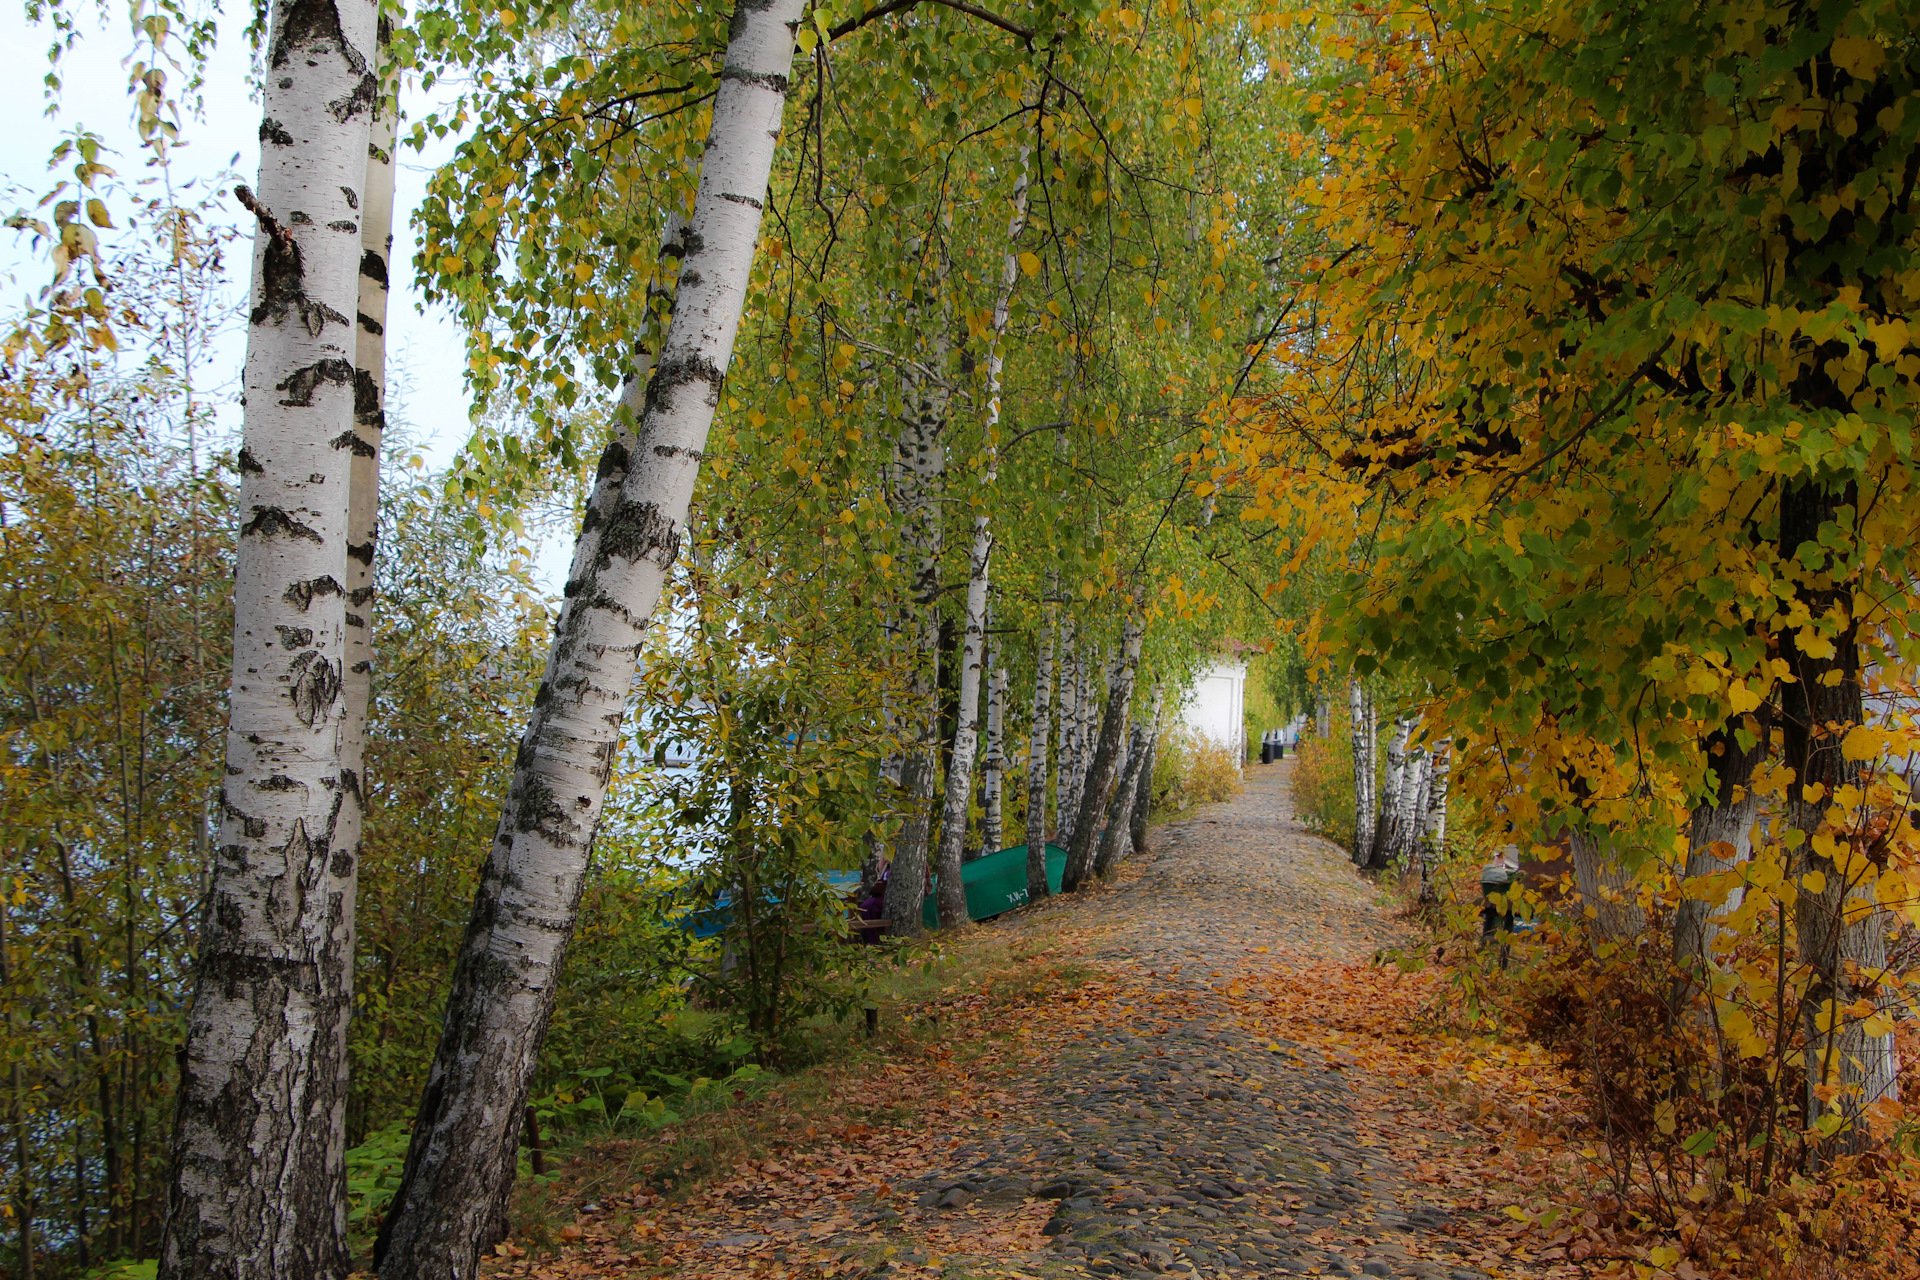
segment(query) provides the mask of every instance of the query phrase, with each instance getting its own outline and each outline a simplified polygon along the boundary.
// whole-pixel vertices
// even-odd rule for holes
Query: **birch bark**
[[[1060,657],[1058,710],[1059,748],[1055,784],[1056,837],[1062,845],[1070,843],[1077,814],[1077,781],[1079,774],[1077,654],[1075,621],[1070,615],[1062,619],[1060,630]]]
[[[1363,869],[1371,871],[1384,870],[1402,838],[1401,826],[1405,817],[1405,798],[1402,793],[1407,771],[1407,746],[1414,724],[1413,718],[1401,716],[1396,719],[1393,734],[1388,746],[1385,780],[1381,788],[1381,800],[1378,818]]]
[[[1000,662],[996,647],[989,665],[985,744],[982,773],[982,799],[983,805],[982,842],[985,853],[1001,849],[1004,837],[1005,716],[1009,674]]]
[[[946,778],[937,863],[940,920],[943,928],[968,922],[961,870],[971,796],[971,782],[977,749],[980,692],[985,656],[985,633],[994,541],[990,514],[983,501],[973,520],[958,711]],[[983,497],[991,493],[998,479],[997,437],[1001,413],[1001,387],[1004,364],[1003,342],[1010,315],[1011,298],[1020,273],[1017,245],[1027,220],[1028,158],[1023,150],[1015,187],[999,286],[994,305],[985,367],[986,401],[982,436],[986,459],[981,484]]]
[[[1030,901],[1039,901],[1050,892],[1045,863],[1045,851],[1048,833],[1047,810],[1049,771],[1049,724],[1051,713],[1051,687],[1053,678],[1054,608],[1050,603],[1045,609],[1038,649],[1029,741],[1025,838],[1027,843],[1027,882]]]
[[[1370,856],[1376,832],[1374,731],[1371,701],[1358,677],[1350,679],[1349,686],[1350,731],[1356,807],[1353,858],[1356,865],[1364,864]]]
[[[1418,901],[1423,904],[1433,904],[1439,899],[1437,869],[1445,851],[1447,828],[1447,800],[1450,787],[1451,761],[1451,743],[1443,740],[1433,748],[1423,836],[1418,844],[1419,876]]]
[[[1143,625],[1139,617],[1129,616],[1125,624],[1120,653],[1114,665],[1104,713],[1084,786],[1063,876],[1063,891],[1072,893],[1090,881],[1103,819],[1115,788],[1130,712],[1131,690],[1143,642]]]
[[[744,0],[734,9],[675,306],[618,497],[604,515],[588,517],[599,537],[597,552],[568,583],[563,613],[454,975],[445,1026],[415,1125],[406,1167],[376,1250],[384,1280],[470,1280],[482,1247],[501,1226],[514,1171],[523,1105],[573,923],[648,619],[678,554],[693,487],[745,303],[786,95],[802,0]]]
[[[939,772],[939,662],[941,639],[939,568],[944,535],[939,503],[945,468],[944,432],[949,404],[946,376],[949,348],[946,325],[938,319],[932,327],[930,370],[908,369],[901,432],[897,442],[895,468],[900,478],[904,542],[914,562],[911,610],[902,627],[913,645],[912,673],[903,718],[911,735],[902,769],[904,816],[898,835],[884,905],[889,934],[899,938],[920,934],[928,878],[933,796]],[[940,253],[932,295],[936,311],[945,286],[946,258]],[[917,298],[909,312],[916,319],[920,309]]]
[[[1146,757],[1148,733],[1145,725],[1136,722],[1129,735],[1123,769],[1107,810],[1094,865],[1094,875],[1104,879],[1113,874],[1121,860],[1130,852],[1131,832],[1131,810],[1137,796],[1139,775]]]
[[[1155,713],[1150,719],[1146,751],[1136,783],[1136,792],[1130,812],[1130,843],[1135,854],[1148,849],[1147,837],[1152,795],[1152,777],[1159,738],[1158,732],[1160,701],[1156,698]]]
[[[348,508],[353,462],[355,323],[370,122],[377,94],[373,70],[376,6],[369,0],[290,0],[269,13],[258,192],[236,192],[257,221],[246,361],[231,693],[220,820],[176,1104],[172,1176],[158,1273],[167,1278],[332,1277],[346,1273],[344,1169],[346,1021],[350,1007],[355,850],[335,843],[341,810],[358,802],[343,771]]]

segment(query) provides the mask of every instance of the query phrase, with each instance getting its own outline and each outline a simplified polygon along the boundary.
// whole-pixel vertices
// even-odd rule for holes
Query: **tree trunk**
[[[1589,931],[1595,944],[1630,944],[1644,935],[1647,925],[1645,913],[1637,902],[1633,877],[1625,871],[1589,825],[1570,829],[1568,836],[1575,883],[1587,910],[1591,912]]]
[[[1136,723],[1131,731],[1120,781],[1109,804],[1094,866],[1094,874],[1103,879],[1112,875],[1120,862],[1130,851],[1132,825],[1131,810],[1137,796],[1139,775],[1144,764],[1147,750],[1148,731],[1145,725]]]
[[[1872,1036],[1852,1007],[1861,1002],[1884,1008],[1877,976],[1886,966],[1886,921],[1874,895],[1878,870],[1860,839],[1831,829],[1825,814],[1837,793],[1862,782],[1862,767],[1841,749],[1847,733],[1864,720],[1855,602],[1844,564],[1820,542],[1820,534],[1857,506],[1856,486],[1849,483],[1834,489],[1812,480],[1795,482],[1781,497],[1779,547],[1783,564],[1802,564],[1801,552],[1809,546],[1823,569],[1799,585],[1798,595],[1819,628],[1835,617],[1842,620],[1836,634],[1824,637],[1825,657],[1804,650],[1800,632],[1782,627],[1778,641],[1793,678],[1781,684],[1782,749],[1791,778],[1784,817],[1788,828],[1807,833],[1794,869],[1801,883],[1795,911],[1801,961],[1810,973],[1800,1012],[1805,1040],[1808,1120],[1818,1124],[1832,1111],[1842,1124],[1823,1149],[1842,1152],[1862,1149],[1870,1138],[1862,1115],[1875,1101],[1898,1098],[1896,1049],[1890,1031]]]
[[[1403,838],[1402,827],[1406,817],[1403,790],[1407,777],[1407,746],[1414,724],[1413,718],[1403,715],[1396,719],[1393,736],[1388,745],[1386,776],[1381,791],[1381,801],[1364,870],[1375,872],[1384,870]]]
[[[1058,709],[1059,743],[1057,770],[1054,787],[1057,838],[1061,844],[1070,844],[1078,811],[1077,782],[1079,774],[1078,701],[1076,629],[1074,620],[1070,615],[1062,619],[1060,633],[1060,659]]]
[[[924,929],[923,910],[928,881],[933,798],[940,764],[940,655],[942,651],[939,572],[943,538],[940,497],[945,468],[944,436],[950,393],[944,380],[948,364],[948,330],[942,318],[931,325],[933,350],[931,374],[909,369],[894,470],[898,478],[904,543],[915,564],[911,608],[902,631],[913,638],[912,673],[904,716],[913,736],[902,772],[906,810],[898,835],[884,905],[889,934],[896,937],[916,936]],[[945,253],[938,255],[932,296],[937,306],[947,278]],[[918,329],[918,295],[909,308],[910,328]]]
[[[1712,733],[1705,744],[1710,761],[1712,788],[1710,796],[1691,811],[1685,881],[1693,881],[1743,865],[1751,851],[1752,828],[1757,816],[1758,799],[1750,789],[1753,773],[1764,754],[1764,743],[1756,732],[1752,748],[1742,749],[1735,735],[1741,725],[1731,722]],[[1715,945],[1721,931],[1717,921],[1739,906],[1742,894],[1738,885],[1717,902],[1690,895],[1684,882],[1681,899],[1676,910],[1673,935],[1674,961],[1688,987],[1716,968]]]
[[[1431,768],[1423,836],[1418,845],[1419,875],[1418,901],[1423,904],[1432,904],[1438,901],[1437,867],[1445,855],[1447,828],[1447,800],[1450,787],[1451,757],[1451,743],[1444,740],[1434,746],[1431,757]]]
[[[1350,732],[1352,751],[1356,811],[1353,859],[1356,865],[1364,864],[1370,856],[1376,834],[1375,759],[1375,736],[1371,701],[1361,681],[1356,677],[1349,682]]]
[[[982,775],[982,796],[983,808],[982,843],[985,853],[1001,849],[1004,839],[1005,715],[1009,676],[999,658],[997,644],[989,668],[986,720],[986,734]]]
[[[257,221],[246,367],[232,681],[221,819],[177,1098],[172,1178],[159,1274],[168,1278],[329,1277],[346,1273],[344,1176],[346,1024],[351,1002],[355,850],[335,844],[341,809],[360,803],[354,782],[343,775],[349,498],[355,439],[355,327],[370,124],[375,102],[376,6],[366,0],[293,0],[275,5],[269,19],[259,191],[238,193]]]
[[[1142,646],[1143,623],[1136,615],[1127,617],[1120,653],[1113,669],[1101,727],[1086,778],[1063,876],[1063,891],[1074,892],[1091,879],[1103,819],[1116,784],[1129,716],[1132,685]]]
[[[1146,751],[1136,783],[1136,792],[1130,811],[1130,843],[1135,854],[1148,850],[1147,836],[1153,787],[1152,778],[1159,737],[1158,731],[1160,700],[1156,698],[1155,707],[1156,713],[1150,720]]]
[[[971,795],[971,783],[977,747],[980,693],[985,657],[986,623],[994,541],[989,513],[983,503],[974,518],[966,603],[965,636],[959,687],[959,705],[946,780],[938,856],[940,922],[944,928],[968,922],[961,871]],[[997,439],[1001,414],[1001,386],[1004,363],[1003,341],[1010,314],[1012,293],[1020,275],[1017,244],[1026,222],[1028,181],[1025,153],[1014,190],[999,290],[993,308],[986,364],[986,403],[983,433],[986,462],[981,482],[983,493],[991,493],[998,480]]]
[[[1025,838],[1027,845],[1027,883],[1030,901],[1038,901],[1051,892],[1046,872],[1045,852],[1048,832],[1047,813],[1049,762],[1049,723],[1051,712],[1051,685],[1053,677],[1054,607],[1049,603],[1042,623],[1037,656],[1032,718],[1030,727]]]
[[[453,978],[445,1026],[414,1129],[405,1170],[376,1250],[384,1280],[466,1280],[475,1274],[480,1249],[501,1229],[515,1166],[520,1118],[574,919],[646,626],[679,550],[694,483],[745,302],[787,89],[801,0],[770,0],[736,8],[717,92],[674,314],[651,385],[620,497],[605,517],[597,555],[571,580],[553,646]]]
[[[1395,863],[1410,869],[1417,859],[1419,848],[1425,837],[1431,775],[1431,753],[1422,747],[1410,755],[1405,786],[1406,796],[1400,842],[1393,855]]]

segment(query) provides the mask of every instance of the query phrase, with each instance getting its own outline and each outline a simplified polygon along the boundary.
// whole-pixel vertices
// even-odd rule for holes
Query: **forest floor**
[[[587,1158],[591,1175],[562,1180],[541,1232],[503,1246],[489,1273],[497,1277],[697,1276],[966,1278],[1375,1276],[1416,1280],[1594,1275],[1535,1215],[1580,1168],[1562,1136],[1576,1126],[1551,1100],[1576,1095],[1545,1053],[1454,1033],[1436,1011],[1459,998],[1444,970],[1380,962],[1427,947],[1391,897],[1355,873],[1342,850],[1301,828],[1289,808],[1289,764],[1249,767],[1244,795],[1161,828],[1114,884],[968,931],[938,962],[943,987],[886,1010],[882,1038],[847,1065],[816,1068],[802,1085],[747,1100],[667,1141],[655,1135]]]

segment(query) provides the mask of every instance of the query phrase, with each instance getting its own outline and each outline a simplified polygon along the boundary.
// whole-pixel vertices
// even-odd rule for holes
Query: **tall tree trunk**
[[[1084,786],[1063,876],[1063,891],[1074,892],[1090,881],[1103,819],[1115,789],[1129,716],[1132,685],[1142,646],[1143,622],[1136,616],[1127,617],[1120,652],[1113,668],[1105,708]]]
[[[355,326],[370,122],[378,94],[373,68],[377,7],[369,0],[289,0],[270,13],[259,191],[238,193],[258,222],[246,364],[232,684],[221,819],[176,1106],[172,1178],[159,1272],[167,1278],[332,1277],[346,1272],[344,1175],[346,1024],[351,1002],[355,850],[335,844],[337,820],[359,797],[342,771],[348,523],[355,422]]]
[[[983,502],[974,518],[966,600],[965,635],[959,685],[959,706],[946,779],[938,854],[940,920],[943,927],[968,923],[961,869],[971,796],[971,783],[977,747],[980,693],[985,657],[986,625],[994,541],[989,512]],[[993,308],[986,364],[986,403],[982,434],[986,460],[982,481],[983,494],[990,494],[998,481],[997,439],[1001,414],[1001,387],[1004,364],[1003,344],[1014,289],[1020,274],[1017,245],[1027,220],[1028,190],[1027,159],[1024,152],[1014,190],[999,290]]]
[[[1425,837],[1431,773],[1431,754],[1424,747],[1411,753],[1407,767],[1405,813],[1401,827],[1399,843],[1393,854],[1394,862],[1403,867],[1412,867],[1418,855],[1418,849]]]
[[[1130,844],[1135,853],[1145,852],[1149,848],[1147,838],[1153,788],[1152,777],[1160,734],[1158,729],[1161,700],[1156,696],[1154,715],[1150,718],[1146,750],[1136,784],[1136,792],[1130,811]]]
[[[1027,847],[1027,884],[1030,901],[1039,901],[1049,893],[1045,854],[1048,833],[1047,812],[1049,769],[1049,722],[1051,716],[1055,619],[1053,605],[1047,604],[1040,630],[1029,740],[1025,836]]]
[[[940,497],[945,468],[944,434],[950,394],[945,380],[949,353],[948,330],[938,307],[947,276],[945,251],[935,253],[936,277],[930,295],[936,320],[932,327],[931,372],[909,370],[894,468],[898,478],[904,541],[915,566],[910,611],[902,626],[913,646],[910,683],[903,715],[912,737],[902,771],[905,813],[898,833],[884,907],[890,935],[912,937],[924,930],[923,909],[927,890],[935,789],[940,767],[940,656],[943,649],[939,574],[943,537]],[[909,308],[910,328],[919,329],[920,299],[917,293]]]
[[[1386,774],[1382,787],[1378,818],[1373,831],[1368,855],[1363,864],[1363,869],[1376,872],[1384,870],[1402,839],[1406,802],[1403,790],[1407,777],[1407,745],[1415,723],[1412,717],[1403,715],[1395,719],[1393,735],[1388,744]]]
[[[992,852],[1001,849],[1004,839],[1005,718],[1009,676],[999,657],[997,644],[990,659],[987,694],[986,733],[982,775],[982,796],[983,808],[982,841],[984,851]]]
[[[1078,654],[1075,620],[1069,615],[1061,620],[1058,710],[1059,745],[1055,791],[1056,826],[1058,839],[1062,844],[1070,844],[1078,809],[1077,784],[1080,769],[1078,732],[1079,718],[1077,677]]]
[[[1757,816],[1758,798],[1751,790],[1752,776],[1766,749],[1761,735],[1756,733],[1751,747],[1742,749],[1736,736],[1742,725],[1734,721],[1716,730],[1705,742],[1710,763],[1711,793],[1691,811],[1685,881],[1693,881],[1741,866],[1751,853],[1752,828]],[[1737,885],[1716,902],[1690,895],[1685,884],[1675,915],[1673,938],[1674,960],[1684,986],[1691,987],[1715,967],[1715,943],[1721,931],[1717,921],[1739,906],[1742,894]],[[1676,991],[1676,1003],[1685,997],[1685,990]]]
[[[1375,736],[1371,702],[1361,681],[1356,676],[1349,681],[1350,732],[1356,809],[1356,823],[1353,858],[1356,865],[1364,864],[1370,857],[1377,827],[1375,787],[1376,767],[1375,754]]]
[[[1106,813],[1105,822],[1094,864],[1094,874],[1102,879],[1111,876],[1131,848],[1131,811],[1137,797],[1139,774],[1145,762],[1149,732],[1144,724],[1136,723],[1130,733],[1120,782],[1116,787]]]
[[[501,1229],[514,1170],[523,1106],[570,934],[648,620],[678,553],[695,480],[746,297],[786,94],[801,0],[770,0],[736,8],[714,107],[673,318],[651,384],[620,499],[605,517],[597,556],[569,583],[563,612],[455,972],[443,1034],[416,1119],[405,1170],[377,1248],[384,1280],[442,1280],[473,1277],[482,1246]]]
[[[1432,750],[1431,767],[1423,835],[1418,845],[1419,875],[1418,901],[1424,905],[1438,902],[1437,868],[1445,853],[1447,829],[1447,801],[1450,788],[1451,758],[1451,742],[1442,739]]]
[[[1897,1099],[1897,1057],[1891,1031],[1872,1036],[1852,1007],[1863,1001],[1880,1008],[1887,999],[1876,983],[1887,962],[1885,910],[1875,902],[1877,866],[1849,832],[1832,832],[1825,816],[1835,794],[1862,782],[1862,768],[1843,751],[1844,738],[1864,718],[1855,602],[1848,567],[1819,537],[1857,507],[1857,486],[1797,480],[1782,494],[1779,539],[1780,560],[1787,565],[1809,565],[1797,593],[1821,632],[1838,619],[1837,631],[1808,653],[1797,630],[1781,628],[1780,650],[1794,678],[1781,684],[1782,753],[1791,777],[1785,813],[1786,826],[1808,836],[1798,850],[1796,923],[1801,959],[1811,975],[1801,1003],[1810,1122],[1837,1112],[1843,1126],[1825,1146],[1832,1151],[1859,1150],[1869,1139],[1862,1113],[1876,1101]]]
[[[1633,877],[1622,866],[1591,825],[1580,825],[1567,832],[1575,883],[1587,910],[1591,913],[1588,930],[1596,944],[1629,944],[1644,936],[1647,925],[1645,913],[1636,900]]]

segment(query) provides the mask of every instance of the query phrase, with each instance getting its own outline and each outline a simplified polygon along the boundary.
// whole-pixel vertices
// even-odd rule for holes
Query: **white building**
[[[1197,735],[1226,748],[1237,766],[1245,760],[1244,693],[1247,671],[1244,663],[1221,659],[1198,673],[1180,708],[1180,722]]]

